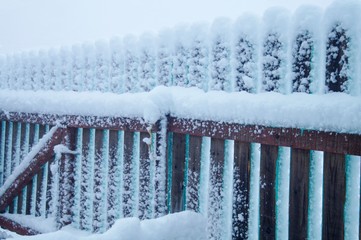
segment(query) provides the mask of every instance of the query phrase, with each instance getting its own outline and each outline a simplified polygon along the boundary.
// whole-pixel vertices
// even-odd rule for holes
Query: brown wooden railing
[[[141,119],[131,119],[116,117],[96,117],[45,115],[21,113],[2,114],[0,158],[3,162],[4,182],[15,168],[16,148],[22,149],[25,153],[24,146],[34,146],[37,141],[33,136],[45,134],[46,125],[63,124],[52,137],[44,151],[36,155],[33,162],[0,199],[0,209],[7,212],[47,217],[52,216],[56,217],[59,227],[69,223],[81,229],[97,232],[105,231],[118,218],[136,216],[142,219],[152,218],[184,210],[193,210],[206,214],[208,221],[208,233],[210,238],[221,239],[228,234],[223,231],[227,227],[222,219],[225,215],[231,217],[233,239],[247,239],[248,235],[249,219],[254,217],[249,209],[252,192],[259,191],[259,233],[261,238],[276,239],[277,180],[279,161],[284,147],[290,147],[288,234],[290,239],[306,239],[308,232],[310,178],[312,151],[323,151],[323,207],[312,211],[322,211],[322,239],[343,239],[344,235],[346,190],[346,168],[348,155],[361,156],[361,135],[342,133],[251,125],[242,125],[234,123],[224,123],[167,117],[152,125],[148,124]],[[51,150],[57,143],[62,143],[79,154],[63,154],[60,162],[54,162]],[[259,185],[251,187],[255,152],[259,152]],[[232,213],[227,215],[227,202],[231,201]],[[202,196],[207,196],[207,207],[202,201]],[[50,170],[55,163],[59,172]],[[203,183],[205,176],[208,176],[208,184]],[[229,176],[232,180],[232,184],[227,186]],[[227,165],[233,163],[232,169]],[[231,199],[226,195],[232,193]],[[229,154],[230,148],[233,154]]]

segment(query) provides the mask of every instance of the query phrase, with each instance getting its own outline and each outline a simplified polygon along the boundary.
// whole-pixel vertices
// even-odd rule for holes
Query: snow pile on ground
[[[13,239],[29,239],[46,240],[50,239],[54,240],[61,239],[61,240],[65,239],[69,240],[82,239],[89,240],[93,239],[112,240],[182,240],[203,240],[207,239],[206,228],[206,219],[201,214],[189,211],[185,211],[178,213],[172,214],[156,219],[140,221],[138,218],[126,218],[118,220],[108,231],[102,234],[90,234],[76,230],[70,227],[66,227],[59,231],[35,236],[25,237],[16,237]]]
[[[13,214],[5,213],[0,215],[4,217],[14,221],[15,222],[20,224],[20,225],[28,227],[39,232],[46,233],[53,232],[57,230],[56,223],[55,219],[51,217],[46,218],[42,217],[37,217],[29,215],[17,214]]]
[[[254,94],[243,92],[235,92],[213,91],[205,92],[197,88],[169,87],[160,86],[149,92],[116,94],[96,92],[46,91],[24,91],[0,90],[0,109],[5,112],[17,112],[59,114],[66,114],[98,116],[140,117],[152,124],[166,114],[182,118],[228,122],[244,124],[253,124],[274,127],[289,127],[318,130],[354,133],[361,133],[361,97],[353,96],[343,93],[331,93],[322,95],[314,94],[296,93],[285,95],[274,92],[269,92]]]

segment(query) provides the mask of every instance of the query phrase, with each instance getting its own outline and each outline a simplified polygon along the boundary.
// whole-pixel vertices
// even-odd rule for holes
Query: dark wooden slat
[[[59,227],[72,223],[72,210],[74,205],[75,187],[74,171],[75,167],[76,155],[74,154],[62,154],[60,165],[59,180],[59,189],[60,187],[59,196],[59,214],[57,214],[59,218],[57,221]],[[67,128],[67,132],[66,137],[63,141],[63,144],[67,146],[71,150],[76,150],[76,146],[77,130],[76,128]]]
[[[133,155],[134,141],[133,132],[124,132],[124,157],[123,178],[124,176],[123,182],[124,186],[123,187],[123,213],[124,217],[132,217],[134,205],[134,199],[133,190],[134,178],[132,174],[133,170]]]
[[[24,169],[20,175],[16,179],[13,183],[12,182],[1,197],[0,195],[0,211],[3,211],[11,202],[14,197],[20,193],[22,189],[26,186],[34,175],[40,170],[41,166],[52,158],[53,154],[53,147],[61,142],[66,133],[65,128],[58,128],[47,142],[38,153],[34,156],[33,160],[26,169]]]
[[[322,238],[326,240],[327,239],[332,239],[339,240],[344,239],[344,216],[343,212],[345,200],[346,188],[345,165],[345,156],[340,154],[324,153],[324,159],[323,202]]]
[[[261,152],[260,175],[260,212],[260,233],[261,239],[274,239],[275,237],[275,188],[276,167],[276,163],[278,156],[278,147],[267,145],[261,145]]]
[[[25,122],[35,124],[46,125],[56,125],[59,121],[68,127],[79,128],[94,128],[99,129],[120,130],[131,131],[148,132],[147,127],[150,125],[141,118],[110,117],[88,116],[67,115],[49,114],[27,113],[22,113],[12,112],[8,113],[0,112],[0,120],[6,120],[16,122]],[[156,123],[152,129],[153,132],[157,131],[156,127]]]
[[[147,138],[151,138],[148,133],[140,133],[140,153],[139,186],[139,218],[141,219],[145,219],[150,218],[150,208],[151,204],[150,200],[150,188],[151,190],[150,181],[150,164],[149,151],[151,146],[146,144],[143,140],[143,139]]]
[[[108,223],[111,227],[113,225],[120,211],[119,207],[121,203],[119,201],[119,195],[121,185],[120,184],[122,180],[120,178],[120,173],[123,169],[119,160],[118,151],[119,151],[118,147],[124,147],[122,146],[118,146],[119,136],[120,132],[112,130],[109,133],[109,168],[108,179],[109,177],[108,186]]]
[[[88,224],[93,220],[92,216],[90,213],[92,210],[92,199],[90,199],[90,195],[93,193],[92,184],[89,183],[94,179],[90,176],[94,173],[89,172],[89,168],[90,164],[89,162],[90,134],[90,129],[83,129],[82,144],[82,149],[81,172],[81,188],[80,201],[84,205],[80,207],[80,225],[81,229],[92,230]]]
[[[199,211],[199,196],[198,191],[199,193],[200,175],[201,152],[202,144],[202,137],[196,136],[189,136],[189,144],[188,169],[187,204],[187,210]]]
[[[173,150],[172,173],[172,187],[171,194],[172,192],[171,211],[172,213],[179,212],[183,210],[184,203],[185,199],[183,198],[184,184],[185,159],[185,148],[186,140],[184,134],[180,134],[174,133],[173,136]]]
[[[233,229],[232,235],[232,239],[248,239],[248,215],[249,201],[250,179],[250,150],[251,146],[250,143],[245,143],[236,141],[234,144],[234,168],[233,203],[232,229]]]
[[[255,142],[268,145],[279,146],[287,146],[300,149],[326,151],[328,152],[335,153],[355,155],[361,155],[361,134],[352,134],[331,132],[327,132],[312,130],[306,130],[291,128],[279,128],[254,125],[245,125],[233,123],[221,123],[213,121],[205,121],[186,119],[178,119],[171,116],[168,120],[168,129],[173,132],[201,136],[208,136],[213,138],[230,139],[245,142]]]
[[[212,223],[208,229],[210,239],[221,239],[222,233],[222,214],[224,208],[223,203],[223,178],[224,164],[225,144],[224,140],[218,139],[211,139],[211,144],[210,155],[211,159],[210,164],[210,189],[209,198],[208,217],[208,221]]]
[[[101,228],[104,223],[101,215],[105,214],[103,210],[103,205],[106,202],[102,198],[105,190],[102,183],[105,179],[104,173],[105,169],[103,169],[104,161],[109,160],[103,158],[103,146],[104,134],[104,130],[95,130],[95,149],[94,172],[94,184],[93,188],[94,192],[93,207],[93,231],[98,232]]]
[[[307,239],[307,231],[308,209],[308,190],[309,182],[310,160],[310,152],[307,150],[296,149],[292,149],[291,157],[290,178],[290,191],[289,220],[289,239]]]
[[[35,230],[28,227],[23,226],[9,219],[2,216],[0,216],[0,226],[3,228],[7,229],[20,235],[35,235],[40,234],[42,233]]]
[[[27,190],[26,195],[27,199],[26,206],[26,215],[30,215],[31,213],[31,203],[32,189],[33,179],[31,179],[27,185]]]

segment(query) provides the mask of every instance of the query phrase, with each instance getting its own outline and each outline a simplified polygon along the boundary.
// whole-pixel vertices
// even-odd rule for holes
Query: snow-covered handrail
[[[327,131],[286,127],[275,127],[259,124],[241,124],[224,121],[217,121],[194,119],[175,117],[167,115],[167,130],[173,132],[187,134],[191,134],[197,136],[206,136],[224,139],[231,139],[246,142],[254,142],[276,146],[288,146],[296,148],[311,150],[325,151],[333,153],[357,155],[361,155],[361,134],[341,133],[334,131]],[[61,120],[67,127],[78,128],[89,128],[130,131],[148,132],[150,125],[152,133],[160,130],[159,120],[154,124],[147,123],[144,119],[140,118],[106,117],[86,116],[22,113],[12,112],[5,114],[0,112],[0,120],[5,120],[17,122],[25,122],[34,124],[51,125]]]
[[[0,211],[4,211],[8,205],[12,202],[13,198],[18,195],[21,191],[38,171],[40,170],[44,163],[51,160],[54,154],[53,149],[55,145],[60,144],[64,137],[67,129],[60,126],[54,126],[48,133],[44,135],[28,154],[18,167],[16,167],[11,175],[7,179],[3,185],[0,189]]]

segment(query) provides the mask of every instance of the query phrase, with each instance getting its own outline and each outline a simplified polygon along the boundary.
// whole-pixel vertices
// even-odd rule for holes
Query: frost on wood
[[[257,63],[258,36],[257,32],[259,23],[255,17],[247,15],[238,19],[234,25],[233,30],[233,37],[232,46],[233,48],[231,65],[232,64],[234,83],[234,91],[241,91],[254,92],[256,87],[257,81],[257,75],[258,71],[257,67]]]
[[[208,70],[209,60],[209,48],[207,39],[207,35],[208,29],[207,25],[193,25],[190,30],[189,35],[189,47],[188,70],[188,86],[195,87],[206,90],[209,88],[207,83],[209,78]]]
[[[328,34],[326,57],[326,81],[327,91],[332,92],[349,92],[348,86],[349,66],[349,58],[350,52],[348,45],[350,40],[347,34],[347,30],[343,28],[341,23],[337,23],[331,30]]]
[[[231,77],[230,60],[231,51],[230,47],[230,31],[229,27],[230,23],[228,19],[219,19],[212,24],[211,48],[210,55],[211,62],[210,66],[211,78],[210,90],[220,90],[231,91],[231,85],[230,81]]]
[[[292,66],[293,78],[293,87],[292,85],[293,92],[303,92],[310,93],[311,74],[312,54],[313,44],[313,40],[310,32],[306,30],[303,32],[298,34],[295,41],[293,49],[293,62]]]
[[[175,39],[174,46],[173,67],[173,85],[178,86],[183,86],[183,87],[187,86],[188,82],[187,75],[188,71],[188,67],[187,63],[189,56],[189,49],[187,44],[185,40],[184,40],[186,32],[186,29],[183,27],[176,30],[179,37]]]
[[[124,46],[125,50],[124,57],[125,65],[124,69],[125,73],[125,78],[124,87],[125,91],[130,92],[137,92],[139,89],[139,74],[138,70],[139,62],[139,57],[137,53],[137,47],[135,43],[136,39],[132,36],[129,36],[124,39]]]
[[[159,34],[157,42],[157,50],[158,48],[156,60],[157,69],[157,73],[158,84],[161,85],[167,86],[171,86],[173,81],[172,77],[173,57],[172,59],[173,54],[171,45],[172,43],[172,32],[170,31],[164,31]]]
[[[154,37],[151,35],[145,34],[140,38],[139,45],[140,49],[139,50],[139,87],[140,91],[149,91],[154,88],[157,84],[155,64],[156,64],[156,57],[154,49],[155,49]]]

